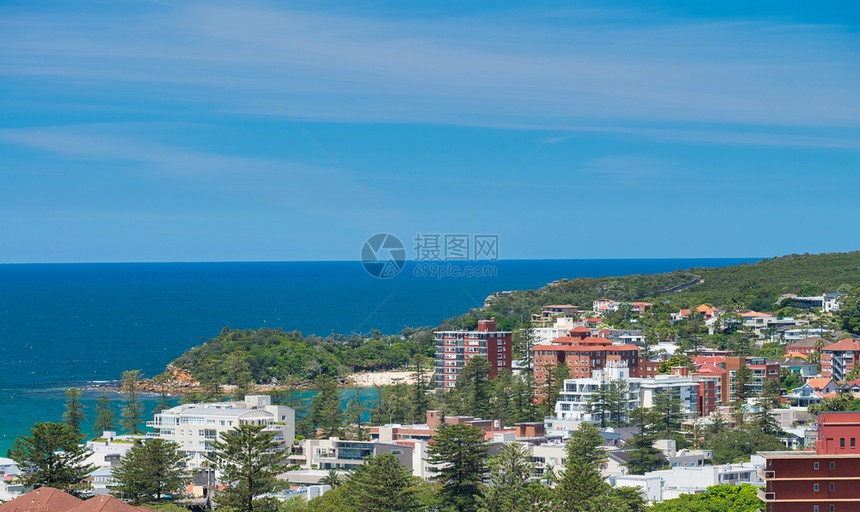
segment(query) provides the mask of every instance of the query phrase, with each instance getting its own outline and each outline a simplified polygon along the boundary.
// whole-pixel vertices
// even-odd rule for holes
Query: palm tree
[[[339,473],[334,469],[330,469],[325,477],[320,480],[320,484],[325,485],[329,485],[333,488],[335,488],[342,484],[343,482]]]

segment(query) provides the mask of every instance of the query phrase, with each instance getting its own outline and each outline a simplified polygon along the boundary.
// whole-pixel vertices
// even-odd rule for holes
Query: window
[[[835,468],[835,462],[830,462],[830,470],[834,470]]]
[[[813,510],[813,512],[819,512],[819,507],[818,505],[814,505]]]
[[[851,447],[855,447],[855,438],[851,438],[850,441],[850,445]]]
[[[829,512],[834,512],[835,510],[835,505],[830,505],[829,508]]]
[[[835,489],[835,483],[830,483],[829,485],[829,489],[830,491],[834,491]]]
[[[819,490],[819,484],[815,483],[817,484],[814,484],[813,488],[814,492],[818,492]]]
[[[814,470],[819,470],[819,464],[818,462],[814,462]]]
[[[845,446],[845,438],[840,438],[840,448],[844,448]]]

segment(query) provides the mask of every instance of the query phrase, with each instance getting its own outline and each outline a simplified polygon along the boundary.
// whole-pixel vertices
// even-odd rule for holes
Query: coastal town
[[[860,474],[860,340],[838,327],[837,319],[849,294],[833,292],[815,296],[781,295],[771,313],[701,304],[679,307],[673,302],[593,300],[590,309],[567,304],[542,305],[520,330],[500,330],[494,317],[478,320],[475,330],[434,330],[432,367],[354,374],[343,386],[331,381],[333,404],[322,404],[323,389],[308,408],[289,401],[277,386],[227,390],[233,398],[165,405],[135,434],[106,430],[75,448],[81,478],[51,491],[33,479],[34,464],[20,448],[12,458],[1,458],[0,511],[129,510],[153,497],[145,491],[134,491],[125,471],[153,442],[174,456],[175,487],[161,489],[173,504],[190,507],[215,507],[239,485],[224,458],[230,439],[247,434],[265,436],[272,481],[252,495],[284,510],[315,510],[314,504],[332,496],[377,461],[388,460],[402,476],[430,485],[450,485],[447,470],[465,464],[440,451],[441,437],[466,428],[475,449],[496,461],[517,456],[525,473],[521,485],[539,485],[550,494],[533,500],[537,510],[554,509],[562,498],[546,497],[570,485],[564,474],[572,474],[571,453],[591,433],[597,473],[606,497],[628,496],[629,510],[677,510],[662,507],[727,486],[754,498],[769,512],[802,510],[813,502],[819,511],[860,508],[860,493],[852,483]],[[533,411],[532,421],[516,421],[517,415],[494,415],[486,405],[458,406],[454,399],[494,402],[490,395],[505,380],[526,385],[524,411]],[[413,422],[382,421],[386,389],[406,389]],[[498,464],[480,465],[469,488],[498,486]],[[202,386],[187,373],[173,368],[173,390]],[[724,333],[737,344],[731,348],[696,344],[701,338]],[[343,408],[336,391],[358,397]],[[361,410],[361,389],[375,389]],[[521,396],[513,392],[501,400],[516,402]],[[331,422],[317,419],[326,406]],[[310,430],[300,417],[315,418]],[[629,488],[633,494],[612,495]]]

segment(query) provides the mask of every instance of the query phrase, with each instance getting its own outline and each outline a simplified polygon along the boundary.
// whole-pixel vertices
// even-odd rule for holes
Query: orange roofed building
[[[0,505],[0,512],[155,512],[151,509],[146,507],[136,507],[128,504],[112,496],[96,496],[85,501],[55,488],[41,487]]]
[[[593,337],[589,329],[577,328],[569,331],[569,336],[558,338],[549,343],[542,343],[534,346],[532,351],[534,376],[539,389],[545,385],[552,369],[561,365],[567,366],[570,372],[570,379],[591,377],[592,371],[604,369],[609,361],[616,361],[629,368],[631,377],[651,377],[657,374],[658,363],[651,363],[639,355],[640,348],[633,344],[616,344],[605,338]]]

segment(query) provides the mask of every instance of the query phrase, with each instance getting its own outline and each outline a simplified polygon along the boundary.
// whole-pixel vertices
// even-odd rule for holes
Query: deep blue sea
[[[684,268],[731,265],[758,260],[754,258],[732,259],[521,260],[492,262],[496,269],[495,277],[416,277],[414,263],[408,262],[402,272],[391,279],[377,279],[367,274],[358,262],[162,263],[74,264],[0,264],[0,457],[17,437],[38,421],[61,421],[65,388],[118,379],[124,369],[141,369],[146,377],[155,375],[185,350],[217,335],[224,326],[235,328],[271,327],[319,334],[379,331],[394,334],[406,326],[437,325],[441,320],[482,305],[486,296],[495,291],[536,288],[560,278],[592,277],[665,272]],[[91,414],[96,392],[83,396]]]

